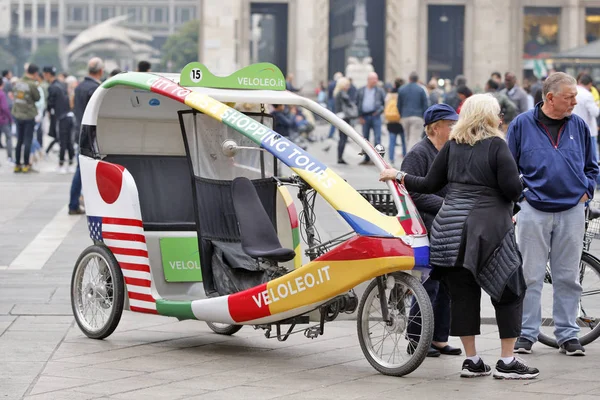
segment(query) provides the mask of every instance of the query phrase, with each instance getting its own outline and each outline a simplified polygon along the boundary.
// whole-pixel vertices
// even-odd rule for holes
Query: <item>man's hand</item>
[[[580,203],[584,203],[589,200],[589,198],[587,194],[587,193],[583,195],[580,201]]]
[[[359,117],[359,121],[358,119],[360,125],[364,125],[365,121],[363,117]]]
[[[399,171],[393,168],[383,170],[380,174],[380,176],[379,181],[384,182],[391,180],[395,180],[396,176]]]

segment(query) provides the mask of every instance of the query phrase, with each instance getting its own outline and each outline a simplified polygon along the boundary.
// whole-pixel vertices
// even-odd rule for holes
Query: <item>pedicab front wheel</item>
[[[218,334],[225,335],[232,335],[238,332],[243,326],[244,325],[236,325],[220,323],[208,322],[206,322],[206,323],[210,329],[214,332]]]
[[[121,270],[113,254],[103,246],[93,245],[84,250],[77,261],[72,275],[71,286],[71,303],[74,316],[79,327],[86,336],[95,339],[103,339],[109,336],[116,328],[121,318],[124,305],[124,282]]]
[[[433,311],[428,294],[416,277],[403,273],[396,273],[385,278],[380,277],[373,280],[368,286],[359,305],[357,322],[359,342],[364,355],[369,362],[376,370],[385,375],[402,376],[410,373],[420,366],[427,354],[433,335]],[[382,309],[382,303],[388,309],[388,321],[384,320]],[[380,289],[385,294],[385,298],[381,302],[380,295]],[[381,279],[381,289],[378,287],[378,279]],[[408,333],[410,328],[410,338]]]

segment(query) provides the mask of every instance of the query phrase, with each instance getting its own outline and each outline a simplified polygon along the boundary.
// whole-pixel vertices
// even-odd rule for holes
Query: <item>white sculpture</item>
[[[366,85],[367,81],[367,77],[369,73],[374,71],[372,64],[372,57],[366,57],[359,61],[356,57],[348,57],[348,63],[346,67],[345,76],[351,79],[355,87],[360,88]]]
[[[67,64],[79,60],[87,63],[88,59],[100,53],[113,52],[118,61],[122,60],[128,62],[132,67],[136,60],[144,59],[152,63],[160,62],[160,52],[149,44],[153,39],[152,35],[127,28],[120,25],[128,20],[129,16],[123,15],[106,20],[83,31],[72,40],[66,48],[65,52]]]

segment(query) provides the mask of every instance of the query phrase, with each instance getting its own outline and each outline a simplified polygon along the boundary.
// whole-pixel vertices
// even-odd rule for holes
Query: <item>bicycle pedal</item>
[[[316,326],[315,327],[311,327],[306,329],[304,332],[305,337],[310,338],[308,339],[313,339],[317,338],[320,334],[320,327]]]

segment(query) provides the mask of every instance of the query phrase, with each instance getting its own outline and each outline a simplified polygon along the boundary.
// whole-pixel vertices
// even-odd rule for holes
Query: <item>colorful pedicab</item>
[[[82,123],[80,164],[89,230],[94,244],[83,251],[75,265],[71,287],[73,313],[80,328],[89,338],[104,339],[118,326],[123,310],[205,321],[215,333],[232,335],[246,324],[265,331],[265,337],[286,340],[291,333],[302,332],[310,339],[324,334],[324,325],[342,313],[353,313],[358,307],[357,322],[359,342],[367,360],[382,374],[401,376],[414,371],[424,359],[432,337],[433,319],[430,301],[417,276],[427,269],[429,250],[425,229],[405,189],[391,182],[386,189],[359,193],[327,166],[272,129],[272,117],[264,112],[266,103],[302,106],[333,124],[354,140],[381,170],[386,166],[382,156],[348,124],[315,102],[286,91],[282,72],[271,64],[255,64],[226,77],[216,77],[200,63],[191,63],[179,74],[122,73],[104,82],[89,102]],[[314,204],[318,194],[348,223],[351,232],[321,244],[317,236]],[[353,288],[371,279],[359,304]],[[233,108],[234,104],[255,105],[260,112],[240,112]],[[411,318],[418,330],[408,338],[407,326]],[[297,196],[302,209],[297,214],[290,190]],[[410,312],[418,304],[420,313]],[[373,169],[373,183],[379,177]]]

